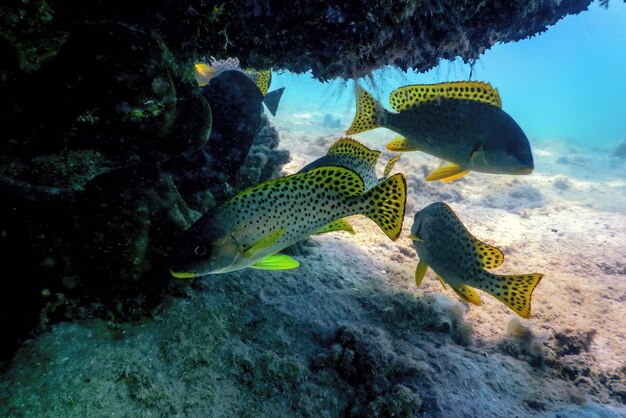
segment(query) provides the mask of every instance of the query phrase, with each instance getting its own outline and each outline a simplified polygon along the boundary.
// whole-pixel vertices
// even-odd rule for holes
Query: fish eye
[[[198,246],[194,249],[194,253],[199,256],[202,256],[206,254],[207,250],[205,246]]]

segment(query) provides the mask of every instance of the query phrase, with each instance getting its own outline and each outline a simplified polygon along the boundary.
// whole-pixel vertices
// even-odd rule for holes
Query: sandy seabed
[[[536,170],[531,176],[515,177],[472,173],[453,183],[426,183],[423,176],[440,162],[422,153],[403,154],[394,171],[406,174],[409,193],[402,237],[393,243],[367,217],[351,217],[357,235],[340,232],[317,236],[288,251],[303,264],[299,269],[282,272],[248,270],[197,280],[184,297],[171,298],[148,319],[136,324],[115,324],[102,320],[60,324],[23,346],[2,379],[1,416],[259,416],[268,417],[301,416],[551,417],[626,417],[626,163],[607,152],[557,140],[533,141]],[[437,200],[448,203],[476,237],[503,250],[506,259],[496,274],[541,272],[545,275],[533,294],[532,319],[522,320],[489,295],[481,295],[485,305],[468,307],[428,273],[421,288],[416,288],[413,276],[418,259],[407,237],[415,212]],[[293,152],[284,172],[291,173],[323,154],[342,135],[339,129],[318,129],[324,115],[315,112],[275,119],[281,135],[281,147]],[[381,130],[356,137],[367,145],[381,150],[392,135]],[[379,170],[392,154],[384,152]]]

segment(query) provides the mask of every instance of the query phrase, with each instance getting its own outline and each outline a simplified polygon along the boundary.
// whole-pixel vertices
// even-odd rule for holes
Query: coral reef
[[[219,58],[238,57],[243,67],[266,68],[282,68],[297,72],[312,70],[314,76],[322,80],[337,77],[349,78],[363,76],[384,65],[395,65],[402,69],[429,70],[442,59],[463,58],[466,62],[474,60],[486,49],[498,42],[515,41],[541,32],[564,16],[583,11],[592,0],[514,2],[506,1],[398,1],[379,0],[365,4],[354,0],[335,4],[305,0],[287,3],[257,1],[235,2],[197,2],[162,0],[152,2],[150,7],[137,0],[120,2],[94,1],[87,4],[68,0],[33,0],[22,2],[14,0],[8,2],[1,17],[7,29],[7,36],[16,42],[32,66],[53,52],[75,25],[86,22],[109,21],[140,27],[144,32],[158,34],[177,56],[186,58],[208,56]]]

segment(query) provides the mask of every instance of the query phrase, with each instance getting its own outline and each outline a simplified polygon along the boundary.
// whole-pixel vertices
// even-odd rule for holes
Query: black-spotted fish
[[[297,267],[299,262],[277,252],[302,240],[344,217],[361,213],[372,219],[392,240],[396,240],[401,232],[406,200],[406,184],[402,174],[396,174],[365,193],[363,180],[352,170],[335,166],[322,166],[306,172],[268,181],[243,191],[203,216],[184,233],[172,257],[170,268],[174,277],[185,278],[229,272],[248,267],[267,269],[285,269]]]
[[[479,306],[482,302],[479,295],[473,288],[489,293],[524,318],[529,318],[531,310],[531,295],[543,275],[538,273],[515,275],[496,275],[484,270],[498,267],[503,263],[504,257],[502,251],[475,238],[465,227],[449,206],[441,202],[436,202],[416,213],[410,235],[420,260],[415,273],[416,285],[420,286],[429,266],[433,270],[444,287],[446,282],[462,299]]]
[[[326,155],[310,163],[297,172],[302,173],[323,166],[338,166],[347,168],[357,173],[363,179],[365,191],[369,190],[387,178],[398,159],[399,155],[394,156],[385,166],[384,174],[382,178],[378,178],[376,174],[376,165],[381,152],[376,150],[372,150],[352,138],[342,137],[330,147]],[[324,233],[342,230],[354,234],[356,233],[350,223],[344,219],[340,219],[327,225],[316,233]]]
[[[364,181],[365,191],[369,190],[388,177],[388,176],[400,156],[396,155],[385,165],[384,174],[382,178],[378,178],[376,174],[376,166],[381,152],[376,150],[372,150],[352,138],[342,137],[330,147],[326,155],[310,163],[298,171],[305,172],[317,167],[330,165],[344,167],[356,172]]]
[[[390,105],[397,113],[388,111],[360,86],[356,87],[356,116],[347,134],[354,134],[383,126],[402,135],[386,145],[389,150],[401,152],[419,150],[448,161],[425,178],[429,181],[439,180],[450,181],[461,177],[470,171],[506,174],[530,174],[534,168],[532,153],[528,139],[517,123],[501,109],[501,102],[497,89],[493,89],[490,84],[479,82],[452,82],[429,85],[412,85],[395,89],[390,96]]]
[[[209,83],[212,79],[220,75],[225,71],[239,71],[245,73],[255,84],[259,89],[264,97],[263,102],[272,115],[275,116],[281,98],[285,88],[284,87],[268,92],[272,77],[270,69],[258,71],[252,69],[242,70],[239,66],[239,60],[234,58],[230,58],[226,60],[217,60],[213,59],[210,64],[200,62],[194,64],[195,76],[199,86],[204,86]]]

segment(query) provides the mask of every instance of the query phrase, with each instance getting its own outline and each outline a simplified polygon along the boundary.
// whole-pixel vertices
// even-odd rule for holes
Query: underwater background
[[[493,44],[470,65],[460,58],[419,73],[386,66],[365,77],[319,80],[310,72],[298,74],[272,67],[268,92],[285,87],[275,115],[270,113],[249,74],[227,72],[208,81],[211,93],[201,98],[191,70],[161,51],[161,39],[143,38],[126,27],[84,28],[85,44],[72,39],[59,56],[65,60],[26,71],[27,53],[22,51],[21,71],[5,69],[2,87],[5,131],[1,154],[3,278],[8,282],[0,317],[6,331],[2,360],[0,415],[10,417],[124,416],[255,417],[345,416],[356,417],[626,417],[626,148],[626,2],[610,1],[607,8],[595,1],[583,12],[564,17],[544,32],[513,42]],[[168,263],[184,231],[222,202],[261,182],[295,173],[325,154],[347,131],[355,115],[355,85],[361,85],[387,108],[390,92],[400,86],[471,80],[488,82],[499,91],[503,108],[527,134],[534,158],[534,172],[521,176],[472,172],[452,182],[424,180],[442,161],[421,151],[402,153],[391,173],[403,173],[406,180],[406,207],[401,236],[393,243],[372,220],[358,214],[348,218],[356,234],[338,231],[311,236],[284,250],[300,267],[286,270],[245,269],[191,279],[171,277]],[[532,317],[525,320],[484,292],[481,307],[465,302],[430,270],[418,288],[414,277],[419,258],[410,235],[414,214],[434,202],[446,202],[475,237],[503,251],[505,260],[496,274],[543,273],[543,277],[532,294]],[[351,136],[369,149],[383,151],[375,173],[383,179],[383,165],[395,155],[384,147],[398,134],[382,127]],[[120,54],[149,64],[120,66],[105,53],[110,36],[139,55]],[[125,85],[116,90],[108,84],[108,71],[123,75]],[[17,45],[18,24],[11,23],[0,34]],[[103,93],[89,84],[101,87],[112,102],[92,104],[88,98]],[[46,14],[45,2],[36,2],[38,16]],[[94,61],[82,56],[91,47]]]

